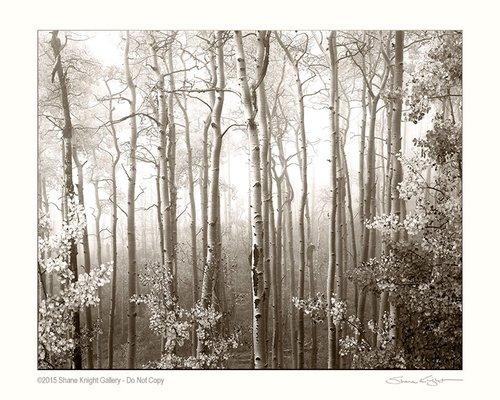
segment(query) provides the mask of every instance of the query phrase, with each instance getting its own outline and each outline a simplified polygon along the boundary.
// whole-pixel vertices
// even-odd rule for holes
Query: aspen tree
[[[283,256],[284,252],[283,243],[283,197],[282,193],[283,173],[279,177],[273,165],[272,169],[272,177],[276,184],[276,220],[274,232],[275,232],[275,249],[276,287],[273,297],[276,304],[276,313],[275,326],[273,330],[273,348],[277,353],[277,367],[279,368],[283,367],[283,297],[282,281],[283,279]],[[276,162],[272,159],[273,164]]]
[[[389,69],[387,65],[383,72],[377,94],[373,90],[374,86],[372,80],[368,78],[365,69],[364,62],[362,66],[358,66],[365,82],[369,100],[368,107],[370,118],[368,137],[368,143],[366,155],[366,166],[367,170],[364,194],[364,198],[359,200],[364,202],[363,209],[363,216],[366,221],[372,217],[372,204],[375,192],[375,134],[378,103],[386,85],[389,74]],[[363,220],[361,251],[361,262],[364,263],[368,261],[370,254],[370,232]],[[357,311],[357,316],[360,322],[360,329],[363,333],[365,313],[367,285],[360,288]],[[383,47],[382,38],[380,38],[380,47],[379,51],[384,52]],[[360,340],[361,335],[357,336]]]
[[[266,334],[263,319],[265,315],[264,306],[265,294],[264,290],[263,235],[262,204],[262,186],[260,166],[261,166],[259,136],[255,120],[257,112],[256,107],[256,90],[264,78],[267,70],[268,57],[264,57],[258,79],[250,84],[247,74],[246,62],[241,31],[234,31],[235,36],[237,60],[237,70],[242,102],[244,109],[249,142],[252,178],[251,185],[252,231],[252,246],[250,259],[251,263],[253,318],[253,341],[254,363],[256,369],[267,368],[267,356],[265,350],[265,342]],[[259,54],[266,53],[262,46],[267,47],[265,41],[259,41]],[[258,32],[261,37],[264,32]]]
[[[172,231],[172,215],[170,211],[169,154],[167,154],[170,148],[169,142],[170,138],[167,132],[169,128],[169,105],[167,105],[165,83],[165,74],[161,71],[157,56],[158,44],[153,34],[151,34],[150,50],[153,64],[152,68],[156,76],[156,85],[158,101],[158,126],[159,130],[160,144],[158,148],[159,160],[156,173],[160,175],[158,184],[160,191],[158,198],[159,220],[159,225],[162,229],[160,243],[162,250],[161,260],[166,266],[166,270],[169,275],[167,279],[167,287],[168,291],[167,296],[172,302],[175,298],[175,290],[173,278],[175,272],[174,269]],[[164,351],[162,344],[162,352]]]
[[[210,144],[208,136],[212,116],[212,112],[215,102],[215,92],[217,79],[216,64],[216,53],[212,48],[214,39],[213,34],[211,34],[208,46],[209,46],[208,55],[210,59],[209,65],[210,77],[209,89],[210,109],[205,119],[203,129],[203,142],[201,170],[200,190],[201,206],[202,240],[202,257],[203,265],[206,264],[208,245],[207,247],[208,229],[208,196],[209,174],[209,154]]]
[[[160,255],[161,265],[165,265],[165,251],[164,234],[164,230],[162,216],[162,178],[161,165],[160,161],[161,157],[161,146],[159,146],[158,153],[158,160],[155,164],[156,174],[155,180],[156,196],[156,212],[158,231],[158,235],[159,251]]]
[[[392,134],[392,116],[394,112],[394,107],[390,98],[386,103],[386,117],[387,121],[386,138],[386,151],[387,159],[384,171],[384,189],[383,193],[384,201],[384,214],[389,215],[392,211],[392,184],[394,173],[393,141]],[[384,290],[380,295],[380,302],[378,312],[378,322],[377,320],[378,331],[383,330],[384,316],[389,309],[388,296],[388,292]],[[391,68],[391,74],[392,78],[388,88],[392,92],[394,89],[394,78],[395,80],[394,68]],[[382,251],[384,254],[387,250],[387,241],[383,239],[382,247]],[[383,338],[377,335],[376,334],[376,343],[379,347]],[[391,53],[389,51],[387,55],[389,57]]]
[[[193,161],[190,134],[190,124],[187,106],[187,96],[184,94],[182,103],[178,98],[179,107],[183,113],[185,130],[184,134],[187,154],[188,184],[190,211],[190,225],[191,247],[191,266],[193,279],[192,300],[193,306],[196,304],[199,298],[199,285],[197,255],[196,210],[194,186]],[[196,356],[196,325],[193,325],[192,335],[193,337],[192,354]]]
[[[280,298],[281,294],[279,288],[279,282],[281,279],[277,257],[277,232],[275,218],[275,212],[273,198],[273,184],[270,165],[271,152],[269,150],[268,155],[269,161],[267,166],[269,194],[269,220],[270,242],[270,258],[272,297],[272,351],[271,364],[272,368],[280,368],[281,365],[280,360],[281,324],[281,305]]]
[[[184,93],[181,100],[178,95],[176,97],[178,105],[182,112],[184,120],[184,133],[186,149],[187,161],[188,186],[190,209],[190,224],[191,246],[191,265],[193,276],[193,291],[192,295],[193,306],[198,301],[199,291],[197,257],[196,223],[196,209],[194,187],[193,160],[190,129],[190,122],[187,105],[187,96],[185,92]],[[184,59],[183,64],[184,70],[186,70]],[[186,82],[186,75],[184,79]]]
[[[96,257],[98,266],[102,265],[102,255],[101,224],[102,207],[99,195],[99,179],[93,180],[94,192],[94,197],[96,205],[96,210],[94,218],[95,220],[96,249]],[[97,363],[97,370],[102,368],[103,349],[101,337],[101,333],[97,333],[96,339]],[[99,286],[98,291],[99,302],[97,308],[97,319],[99,325],[103,325],[103,301],[102,290]],[[95,160],[96,158],[94,149],[93,154]]]
[[[111,294],[109,314],[108,341],[108,369],[112,369],[114,361],[114,335],[115,323],[116,303],[117,281],[118,253],[117,255],[117,232],[118,216],[117,193],[117,186],[116,171],[121,155],[120,147],[118,143],[117,134],[113,120],[113,113],[114,109],[113,102],[113,97],[107,79],[105,82],[109,97],[108,102],[108,117],[115,153],[114,155],[110,153],[112,161],[110,168],[111,182],[111,197],[110,197],[112,208],[111,225],[112,255],[112,264],[113,268],[111,280]]]
[[[277,133],[276,140],[278,150],[278,154],[285,179],[284,184],[285,188],[284,211],[284,221],[285,225],[284,230],[286,238],[284,242],[284,247],[288,256],[289,270],[290,280],[289,278],[290,294],[289,302],[290,308],[290,318],[289,322],[290,330],[290,338],[292,365],[293,370],[297,368],[297,348],[296,307],[293,306],[293,299],[296,295],[295,265],[294,244],[293,215],[292,203],[294,198],[294,192],[288,172],[288,160],[285,156],[284,148],[281,136],[283,133],[280,128]],[[283,260],[286,261],[286,256]]]
[[[338,68],[337,47],[336,32],[332,31],[329,35],[328,40],[328,49],[330,69],[330,99],[329,110],[331,138],[330,169],[330,188],[331,192],[330,203],[330,211],[329,244],[328,252],[329,256],[327,285],[326,289],[327,293],[328,312],[332,304],[332,300],[334,292],[334,284],[337,266],[336,242],[337,208],[338,189],[337,188],[337,158],[339,142],[339,111]],[[338,339],[335,325],[332,316],[328,313],[327,318],[328,340],[328,368],[330,369],[338,367],[337,360],[337,355],[338,351],[337,346]]]
[[[125,75],[128,89],[130,93],[130,100],[129,104],[130,114],[130,145],[127,176],[128,180],[127,203],[127,233],[128,255],[128,299],[132,298],[137,292],[137,267],[136,244],[135,209],[135,190],[137,169],[136,162],[137,136],[136,109],[136,87],[133,81],[130,66],[129,56],[130,42],[130,35],[127,30],[124,59]],[[127,332],[127,369],[134,369],[136,364],[136,326],[137,308],[135,302],[127,301],[127,308],[128,323]]]
[[[217,53],[215,70],[217,78],[215,86],[216,86],[215,102],[212,114],[211,125],[213,135],[210,165],[210,180],[208,204],[208,230],[207,259],[204,269],[201,296],[201,305],[206,308],[211,304],[213,289],[216,277],[221,265],[221,256],[219,247],[220,213],[220,204],[219,200],[220,190],[219,186],[220,164],[220,158],[222,143],[223,133],[221,129],[221,115],[224,102],[225,76],[224,67],[223,32],[218,31],[216,35],[216,48]],[[197,352],[201,352],[201,343],[199,343]]]
[[[303,83],[300,76],[299,63],[301,57],[294,59],[288,48],[284,45],[278,33],[275,37],[285,53],[287,58],[293,69],[295,77],[295,87],[296,85],[295,97],[299,122],[298,127],[298,132],[300,136],[301,178],[301,194],[299,210],[299,221],[298,225],[299,233],[299,268],[298,299],[304,299],[305,291],[306,247],[305,216],[307,201],[308,190],[307,167],[307,146],[305,126]],[[298,313],[297,355],[298,361],[298,369],[304,368],[304,349],[305,335],[304,328],[304,312],[303,308],[299,308]]]
[[[168,169],[168,193],[169,197],[168,208],[170,228],[168,238],[165,238],[166,243],[168,240],[168,253],[170,253],[168,259],[171,264],[172,282],[172,297],[177,300],[178,292],[177,294],[178,275],[177,270],[178,266],[177,253],[177,194],[176,157],[177,139],[176,126],[174,118],[174,104],[175,82],[174,68],[173,64],[172,43],[167,46],[166,61],[169,80],[169,93],[167,97],[168,131],[167,129],[168,141],[167,149]]]
[[[77,192],[80,205],[85,209],[84,192],[84,188],[83,165],[80,161],[76,147],[73,144],[73,151],[72,153],[74,162],[77,169]],[[90,272],[91,264],[87,222],[85,217],[85,226],[83,230],[83,237],[82,244],[84,255],[84,270],[88,275]],[[84,312],[85,316],[87,335],[93,335],[91,307],[86,307]],[[89,341],[87,348],[87,365],[88,369],[94,369],[94,360],[93,342]]]
[[[268,172],[269,166],[269,149],[270,145],[268,124],[267,117],[267,98],[265,90],[265,79],[263,79],[256,91],[257,93],[257,111],[259,123],[259,130],[261,134],[260,160],[261,164],[262,202],[263,236],[264,279],[263,314],[263,319],[265,338],[265,351],[267,354],[269,348],[268,343],[269,339],[268,330],[270,295],[270,290],[273,285],[273,271],[271,271],[271,243],[270,218],[270,203],[269,176]],[[260,62],[263,62],[262,46],[259,45],[259,50],[257,68],[258,74],[262,67]],[[259,36],[257,40],[259,42],[266,39]]]
[[[63,206],[63,218],[66,218],[67,204],[68,200],[74,197],[74,192],[72,172],[73,127],[71,119],[71,115],[67,84],[67,69],[65,73],[63,66],[61,53],[64,48],[58,35],[59,31],[56,30],[51,32],[51,38],[50,43],[53,53],[55,61],[52,73],[52,83],[56,74],[59,82],[60,93],[64,119],[64,126],[62,131],[63,145],[63,194],[62,198]],[[80,341],[81,330],[79,313],[74,311],[72,319],[74,334],[76,341],[72,356],[72,364],[75,369],[82,369],[82,353]],[[77,253],[77,243],[72,239],[70,246],[70,253],[68,258],[69,264],[69,268],[72,273],[72,282],[78,282]]]
[[[283,231],[282,227],[283,215],[281,186],[284,176],[283,171],[278,178],[275,167],[276,163],[272,153],[271,139],[277,135],[279,130],[279,122],[276,123],[276,132],[273,128],[273,120],[276,115],[278,103],[279,91],[284,79],[285,65],[284,63],[281,77],[272,106],[273,112],[271,112],[268,101],[264,102],[268,125],[269,145],[267,169],[268,174],[270,218],[269,216],[271,239],[271,273],[273,293],[273,318],[272,341],[272,364],[273,368],[281,368],[283,364],[283,344],[282,331],[283,327],[282,312],[282,237]],[[276,203],[274,203],[273,188],[273,178],[276,182]]]
[[[394,175],[391,183],[392,199],[391,210],[398,218],[401,222],[405,217],[405,205],[403,200],[399,198],[398,186],[403,181],[403,174],[401,162],[396,155],[400,153],[402,148],[401,129],[402,107],[403,71],[404,31],[396,31],[395,40],[395,55],[394,82],[395,98],[393,102],[392,124],[393,144],[393,155]],[[397,332],[397,307],[390,301],[390,339],[393,343],[398,341]],[[399,232],[395,230],[390,239],[395,242],[399,240]]]

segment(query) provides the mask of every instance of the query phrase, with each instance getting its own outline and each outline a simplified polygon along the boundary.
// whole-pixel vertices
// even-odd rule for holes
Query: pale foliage
[[[41,274],[45,277],[48,273],[58,282],[60,289],[57,293],[51,294],[40,301],[38,313],[38,333],[39,341],[38,354],[39,364],[43,367],[59,367],[69,360],[77,342],[82,342],[82,337],[76,337],[72,320],[74,313],[88,307],[96,306],[100,300],[97,293],[97,289],[110,281],[112,266],[108,263],[92,268],[90,273],[80,273],[76,282],[69,265],[69,255],[72,243],[80,243],[83,237],[83,231],[85,227],[85,219],[83,207],[79,205],[75,198],[69,198],[68,203],[67,219],[62,224],[61,231],[57,234],[51,233],[49,217],[40,210],[39,227],[38,263]],[[87,332],[90,342],[93,334]]]

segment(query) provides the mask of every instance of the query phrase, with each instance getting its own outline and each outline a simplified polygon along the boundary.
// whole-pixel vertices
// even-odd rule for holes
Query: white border
[[[67,1],[10,2],[2,9],[0,79],[0,168],[2,189],[0,194],[1,226],[1,341],[2,394],[36,395],[37,399],[86,398],[93,394],[121,399],[158,395],[170,398],[267,398],[306,399],[312,397],[334,398],[339,396],[423,399],[468,397],[479,391],[494,393],[499,351],[496,336],[499,330],[496,305],[499,279],[498,244],[498,160],[500,155],[498,120],[499,70],[497,12],[487,1],[472,2],[427,0],[413,1],[323,1],[309,0],[302,2],[267,0],[177,1],[96,1],[73,2]],[[36,371],[34,333],[36,329],[36,285],[33,264],[36,254],[36,29],[70,29],[232,29],[251,29],[262,28],[287,29],[464,29],[464,62],[465,116],[464,140],[465,224],[464,318],[465,334],[464,371],[433,373],[438,377],[464,377],[464,382],[448,382],[434,388],[419,384],[387,385],[384,380],[396,374],[387,371],[242,371],[94,372],[84,372],[85,375],[140,376],[160,375],[166,378],[165,386],[95,385],[36,385],[38,376],[71,376],[63,371],[55,374]],[[426,373],[412,371],[402,373],[405,377],[422,378]]]

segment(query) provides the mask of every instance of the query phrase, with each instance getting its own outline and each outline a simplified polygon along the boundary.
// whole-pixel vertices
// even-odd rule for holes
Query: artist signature
[[[406,378],[402,376],[392,377],[385,380],[386,384],[424,384],[428,386],[438,386],[438,385],[448,381],[461,381],[464,379],[458,378],[439,378],[429,375],[417,380]]]

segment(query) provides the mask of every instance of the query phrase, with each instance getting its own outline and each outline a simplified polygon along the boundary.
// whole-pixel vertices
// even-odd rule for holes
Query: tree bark
[[[202,307],[207,308],[211,305],[215,282],[218,273],[220,273],[221,265],[220,234],[220,204],[219,200],[220,192],[219,184],[220,170],[220,159],[223,134],[221,130],[221,117],[224,100],[225,79],[223,31],[218,31],[216,35],[216,44],[217,52],[216,61],[212,59],[216,64],[212,69],[216,74],[216,78],[213,85],[216,86],[215,103],[212,111],[211,126],[213,136],[211,157],[210,164],[210,181],[208,205],[208,226],[207,249],[207,258],[204,268],[201,297],[201,303]],[[198,340],[197,353],[200,354],[205,351],[203,342]]]
[[[270,294],[273,289],[272,318],[273,338],[275,334],[276,313],[274,295],[275,291],[276,278],[274,266],[275,256],[273,245],[274,239],[272,230],[271,215],[273,215],[272,204],[271,182],[269,178],[270,164],[270,136],[268,122],[268,106],[265,85],[265,78],[263,78],[257,89],[257,108],[259,123],[259,129],[261,133],[260,164],[262,187],[262,202],[264,253],[264,274],[263,319],[265,338],[265,352],[268,353],[269,347],[269,338],[268,331]],[[258,42],[258,56],[257,73],[260,74],[263,67],[265,47],[265,33],[259,32],[257,40]],[[271,367],[276,369],[277,355],[277,349],[273,346],[278,344],[275,342],[272,347]]]
[[[281,137],[282,131],[277,132],[276,140],[280,162],[282,167],[285,180],[286,192],[285,190],[284,208],[285,232],[286,240],[284,244],[284,248],[288,254],[289,272],[290,277],[289,282],[289,302],[290,310],[289,315],[290,337],[292,369],[297,369],[297,340],[296,317],[296,308],[293,304],[293,298],[296,297],[295,263],[294,246],[293,219],[293,213],[292,204],[294,196],[293,189],[288,172],[287,158],[285,157],[284,148]],[[286,256],[284,260],[286,263]]]
[[[187,97],[184,92],[183,103],[177,98],[179,106],[183,114],[185,129],[185,138],[187,162],[188,185],[190,208],[190,225],[191,247],[191,265],[193,281],[192,294],[192,302],[194,308],[199,298],[199,279],[198,274],[197,251],[196,213],[196,208],[194,187],[193,161],[190,134],[190,123],[187,108]],[[196,355],[197,340],[196,335],[196,326],[193,326],[192,333],[193,340],[192,343],[192,356]]]
[[[328,38],[328,49],[330,69],[330,102],[329,109],[331,137],[330,172],[330,188],[331,192],[330,203],[330,216],[328,260],[327,294],[328,312],[330,309],[334,292],[334,285],[337,266],[336,261],[337,257],[336,252],[336,237],[337,191],[337,158],[339,141],[338,140],[339,133],[338,129],[339,125],[338,115],[339,107],[338,78],[338,64],[337,51],[336,32],[332,31]],[[327,314],[328,343],[328,368],[332,369],[337,367],[337,337],[335,324],[331,315]]]
[[[363,212],[365,220],[369,220],[373,217],[372,208],[372,201],[374,204],[375,186],[375,135],[377,108],[380,97],[385,87],[389,73],[389,67],[386,66],[379,88],[378,93],[374,94],[372,86],[367,86],[369,97],[368,107],[370,115],[370,119],[368,143],[366,158],[367,176],[364,192],[364,199]],[[361,323],[359,328],[361,333],[358,337],[359,341],[364,331],[364,324],[366,303],[367,287],[366,285],[360,288],[357,311],[357,317]],[[370,255],[370,232],[363,220],[362,227],[362,237],[363,235],[362,245],[361,262],[366,264]],[[363,63],[362,72],[365,82],[367,81]]]
[[[86,350],[87,362],[87,369],[94,369],[94,359],[93,342],[91,339],[93,336],[93,329],[91,308],[86,306],[84,313],[85,313],[86,329],[88,337],[88,341]],[[73,158],[75,165],[77,168],[77,177],[78,181],[77,188],[79,203],[85,211],[84,191],[83,188],[84,183],[83,172],[83,166],[79,159],[77,150],[74,145],[73,150]],[[88,232],[87,224],[85,215],[85,226],[83,232],[83,237],[82,241],[84,256],[84,269],[87,274],[90,274],[91,265]]]
[[[276,277],[276,291],[275,296],[276,300],[277,317],[275,335],[273,339],[277,341],[277,364],[279,368],[283,367],[283,293],[282,282],[284,277],[283,274],[284,255],[283,236],[283,197],[282,192],[283,174],[279,178],[273,168],[274,177],[276,184],[276,209],[277,214],[276,218],[275,233],[276,252],[275,253]]]
[[[174,296],[174,288],[173,279],[174,271],[172,251],[171,217],[170,208],[169,179],[168,180],[169,169],[167,152],[169,139],[167,132],[169,121],[165,91],[164,75],[160,69],[156,48],[157,44],[154,36],[152,36],[152,41],[150,44],[150,48],[153,64],[153,69],[155,73],[157,81],[158,105],[158,124],[160,140],[160,145],[158,149],[159,155],[159,165],[156,172],[160,175],[159,182],[160,195],[158,197],[159,217],[159,225],[162,229],[160,243],[162,247],[162,265],[166,265],[166,269],[169,276],[165,278],[167,281],[168,299],[172,300]],[[164,350],[162,344],[162,352]]]
[[[393,156],[394,174],[392,182],[392,198],[391,211],[402,221],[405,217],[405,205],[403,200],[399,198],[398,186],[403,181],[403,174],[401,162],[397,159],[396,155],[401,152],[402,145],[401,130],[402,106],[403,65],[404,37],[404,31],[396,31],[395,50],[394,87],[396,93],[396,97],[393,103],[392,123],[393,143]],[[390,327],[389,338],[392,343],[397,343],[398,339],[397,322],[397,307],[390,301]],[[396,243],[400,238],[400,232],[396,231],[392,235],[391,240]]]
[[[125,48],[125,55],[124,59],[125,69],[125,76],[128,89],[130,93],[130,126],[131,130],[130,135],[129,167],[128,171],[127,214],[127,232],[128,254],[128,299],[127,303],[128,311],[127,350],[127,369],[134,369],[136,364],[136,320],[137,314],[135,302],[129,301],[137,292],[137,284],[136,280],[137,276],[136,241],[135,222],[135,195],[136,173],[137,126],[136,121],[136,88],[131,75],[129,60],[129,53],[130,39],[129,32],[127,32]]]
[[[117,266],[118,262],[117,257],[117,229],[118,217],[117,194],[116,169],[120,159],[121,153],[118,142],[116,130],[113,122],[113,105],[112,94],[107,82],[106,81],[109,97],[109,103],[108,118],[110,122],[110,127],[115,150],[115,154],[112,158],[111,171],[111,193],[112,215],[111,237],[112,243],[112,268],[113,266],[111,281],[111,296],[109,316],[108,341],[108,369],[113,369],[114,357],[114,334],[115,322],[116,304],[117,282]]]
[[[220,190],[219,186],[220,168],[220,159],[222,143],[221,117],[224,100],[225,77],[224,66],[224,56],[222,36],[223,32],[219,31],[216,36],[217,50],[216,64],[214,69],[217,77],[213,84],[216,86],[216,97],[214,105],[210,124],[213,136],[210,166],[208,209],[208,227],[207,250],[207,260],[204,268],[201,298],[201,305],[206,308],[210,306],[217,272],[219,270],[221,261],[218,242],[218,234],[220,223],[220,205],[219,200]]]
[[[99,180],[93,180],[94,192],[96,207],[95,222],[96,238],[96,250],[97,264],[98,266],[102,265],[102,247],[100,221],[101,221],[102,209],[101,203],[99,197]],[[99,302],[97,308],[97,318],[99,327],[99,331],[96,337],[97,365],[97,369],[101,369],[102,367],[103,349],[100,331],[102,330],[100,328],[103,324],[103,301],[102,290],[99,286],[98,291]],[[94,160],[95,158],[95,151],[94,153]]]
[[[294,71],[296,90],[295,94],[299,121],[300,148],[301,166],[300,170],[301,178],[301,195],[299,209],[299,221],[298,225],[299,233],[299,271],[298,294],[299,301],[304,299],[305,289],[306,249],[305,220],[305,215],[308,191],[307,168],[307,145],[305,128],[303,84],[301,80],[298,61],[294,59],[288,49],[283,43],[278,35],[276,35],[278,42],[284,51]],[[305,340],[304,333],[304,310],[299,307],[298,314],[297,356],[298,362],[298,369],[304,368],[304,344]]]
[[[66,82],[67,76],[63,69],[61,54],[63,47],[58,36],[58,31],[56,30],[51,32],[51,45],[55,60],[54,70],[57,75],[59,83],[64,119],[64,125],[62,134],[63,138],[63,204],[65,204],[63,211],[66,218],[68,212],[64,212],[65,208],[67,209],[67,200],[74,197],[74,191],[72,173],[72,136],[73,132],[67,86]],[[74,311],[72,319],[74,333],[75,345],[72,356],[72,362],[75,369],[82,369],[82,353],[80,339],[81,334],[79,313]],[[77,258],[77,244],[73,239],[70,246],[69,263],[69,267],[72,273],[72,283],[78,282]]]
[[[246,67],[245,54],[241,31],[235,31],[235,36],[237,59],[237,70],[249,141],[252,179],[251,183],[252,193],[251,197],[252,219],[252,246],[250,258],[251,262],[253,315],[253,341],[254,363],[256,369],[267,368],[267,359],[265,349],[265,342],[266,334],[263,319],[265,315],[263,304],[265,295],[264,291],[263,240],[262,196],[260,148],[258,131],[255,119],[257,111],[255,106],[256,100],[255,89],[264,77],[267,66],[262,64],[261,75],[255,84],[250,88]],[[262,53],[264,43],[259,41],[259,53]]]
[[[210,99],[210,111],[207,116],[204,123],[203,136],[202,163],[202,175],[200,191],[201,203],[202,238],[202,257],[203,267],[206,263],[207,258],[208,240],[208,196],[209,174],[209,154],[210,144],[208,138],[208,133],[211,125],[212,113],[215,103],[215,92],[217,79],[216,62],[216,53],[211,48],[209,52],[210,60],[210,69],[211,79],[209,95]]]
[[[177,196],[176,173],[176,127],[174,119],[174,101],[175,81],[172,50],[172,45],[170,44],[167,49],[166,58],[167,69],[169,73],[169,92],[167,105],[168,115],[168,145],[167,149],[168,165],[168,179],[169,203],[167,203],[169,215],[169,225],[170,230],[169,235],[165,239],[168,249],[168,253],[170,253],[167,257],[168,262],[171,263],[172,283],[172,287],[171,292],[174,299],[177,299],[177,286],[178,282],[177,270],[178,266],[177,257]]]

